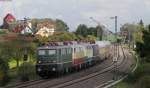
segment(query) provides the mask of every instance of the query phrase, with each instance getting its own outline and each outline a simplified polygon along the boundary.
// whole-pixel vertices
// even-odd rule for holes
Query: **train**
[[[73,41],[71,42],[61,42],[49,43],[44,45],[37,48],[37,59],[36,68],[36,72],[41,78],[47,77],[52,74],[61,74],[68,73],[74,71],[79,71],[79,70],[84,68],[84,69],[88,67],[92,66],[99,62],[101,62],[108,58],[109,54],[110,46],[110,42],[106,41],[99,41],[92,43],[94,42],[79,42]]]

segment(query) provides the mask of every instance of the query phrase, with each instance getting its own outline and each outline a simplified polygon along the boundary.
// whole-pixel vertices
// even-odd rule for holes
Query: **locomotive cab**
[[[57,55],[58,57],[57,53],[58,55],[58,50],[55,48],[40,48],[38,49],[37,50],[37,61],[36,68],[37,74],[38,74],[43,77],[45,75],[47,75],[51,73],[49,70],[50,68],[51,70],[51,71],[55,72],[57,69],[57,64],[56,64],[58,61],[57,57],[58,59]]]
[[[70,67],[72,63],[72,48],[68,46],[52,46],[50,47],[41,47],[37,49],[37,59],[36,70],[37,74],[41,76],[42,77],[52,74],[54,74],[59,73],[64,71],[64,68]],[[66,70],[68,70],[67,68]]]
[[[37,52],[38,60],[37,64],[38,62],[38,64],[47,63],[56,63],[57,61],[57,50],[55,49],[45,49],[47,50],[43,49],[41,49],[37,51],[38,53]]]

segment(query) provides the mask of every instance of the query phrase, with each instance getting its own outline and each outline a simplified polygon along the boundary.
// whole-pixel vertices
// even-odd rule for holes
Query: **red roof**
[[[13,32],[18,33],[20,33],[24,28],[24,26],[22,25],[18,25],[14,28]]]
[[[14,16],[12,14],[8,13],[5,17],[4,20],[5,22],[10,23],[14,22],[16,20]]]

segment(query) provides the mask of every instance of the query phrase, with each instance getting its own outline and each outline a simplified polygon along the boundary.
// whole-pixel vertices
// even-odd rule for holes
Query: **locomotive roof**
[[[104,47],[111,44],[109,41],[96,41],[96,44],[100,47]]]
[[[90,46],[97,45],[95,44],[74,44],[72,45],[67,45],[55,46],[43,46],[36,48],[39,49],[55,49],[64,48],[68,48],[71,47],[69,48],[78,47]]]

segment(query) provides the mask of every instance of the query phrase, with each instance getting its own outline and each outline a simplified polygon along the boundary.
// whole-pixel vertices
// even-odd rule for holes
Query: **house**
[[[9,24],[15,22],[16,20],[14,16],[12,14],[8,13],[4,18],[3,20],[5,24],[6,23]]]
[[[4,18],[3,21],[3,25],[0,27],[3,29],[9,29],[9,25],[15,22],[16,20],[14,16],[12,14],[8,13]]]
[[[39,23],[37,26],[37,30],[36,35],[39,35],[43,37],[47,37],[54,34],[55,30],[55,28],[53,24],[48,22],[41,22],[43,23]]]
[[[33,34],[32,30],[32,26],[30,22],[19,21],[18,20],[16,24],[12,24],[16,26],[13,27],[13,32],[23,34]]]
[[[13,28],[13,32],[16,33],[20,33],[24,28],[24,26],[20,24],[19,24],[15,25],[15,27]]]
[[[29,22],[27,22],[27,23],[23,29],[21,30],[21,34],[33,34],[32,29],[32,24]]]

